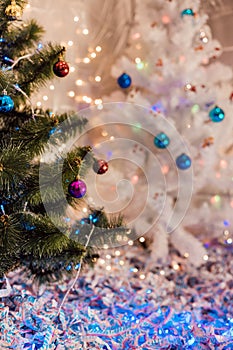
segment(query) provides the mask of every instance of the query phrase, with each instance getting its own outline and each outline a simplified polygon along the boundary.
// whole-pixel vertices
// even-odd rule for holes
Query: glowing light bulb
[[[75,67],[70,67],[70,71],[71,73],[75,72]]]
[[[94,52],[93,53],[92,52],[90,56],[92,57],[90,58],[96,58],[97,54]]]
[[[77,79],[79,80],[76,80],[76,85],[78,86],[82,86],[83,85],[83,81],[81,79]]]
[[[68,96],[72,98],[75,97],[75,92],[73,91],[69,91],[68,94]]]
[[[102,104],[102,99],[96,99],[95,102],[96,105],[98,105]]]
[[[37,107],[41,107],[42,104],[39,100],[37,103]]]
[[[83,59],[84,64],[85,63],[86,64],[90,63],[90,58],[86,57]]]
[[[48,101],[48,96],[44,95],[46,96],[43,96],[43,100],[46,101]]]
[[[101,46],[97,46],[96,48],[96,52],[98,52],[98,53],[102,51],[102,47]]]
[[[118,256],[120,256],[121,252],[120,254],[120,251],[115,251],[115,255]]]
[[[137,57],[135,60],[135,64],[136,62],[137,64],[141,62],[141,59]]]
[[[145,241],[145,238],[143,237],[142,237],[138,240],[142,243],[146,242]]]
[[[95,79],[96,82],[101,82],[102,78],[100,76],[96,76]]]
[[[109,271],[111,271],[111,266],[109,265],[110,266],[106,266],[106,270]]]
[[[84,31],[82,31],[84,35],[88,35],[89,34],[89,30],[86,28],[84,29],[82,30]]]
[[[55,86],[54,85],[50,85],[50,90],[55,90]]]
[[[204,261],[208,261],[209,258],[208,255],[204,255],[203,258]]]
[[[73,44],[74,44],[72,40],[71,40],[69,41],[68,42],[68,46],[73,46]]]
[[[74,17],[74,22],[78,22],[79,21],[79,17],[77,16]]]
[[[88,209],[87,211],[87,208],[83,208],[83,212],[86,213],[87,213]]]
[[[142,274],[138,277],[142,280],[143,280],[147,277],[143,274]]]
[[[103,247],[103,249],[107,250],[108,248],[109,250],[109,246],[106,244],[104,244]]]
[[[133,246],[134,243],[131,239],[129,242],[128,240],[128,245],[131,246]]]

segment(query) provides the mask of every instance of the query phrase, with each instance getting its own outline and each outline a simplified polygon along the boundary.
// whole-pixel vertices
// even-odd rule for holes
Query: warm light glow
[[[75,72],[75,67],[70,67],[70,71],[71,73]]]
[[[185,253],[184,256],[186,258],[190,257],[189,256],[189,253]]]
[[[161,270],[160,273],[160,275],[165,275],[165,271],[163,270]]]
[[[115,251],[115,255],[118,256],[120,256],[121,252],[120,254],[120,251]]]
[[[46,101],[48,101],[48,96],[44,95],[46,96],[43,96],[43,100]]]
[[[228,238],[230,239],[227,239],[227,243],[230,244],[232,244],[233,241],[232,238]]]
[[[173,266],[173,269],[177,271],[178,269],[179,271],[179,266],[176,262]]]
[[[161,169],[162,173],[163,174],[165,175],[169,173],[169,166],[168,165],[164,165],[164,167],[163,165]]]
[[[103,247],[103,249],[107,250],[108,248],[109,250],[109,246],[106,244],[104,244]]]
[[[83,81],[79,79],[77,80],[76,81],[76,85],[78,86],[82,86],[83,85]]]
[[[165,24],[169,24],[171,21],[170,17],[166,15],[165,14],[162,18],[162,22]]]
[[[209,258],[208,255],[204,255],[203,258],[204,261],[208,261]]]
[[[73,41],[69,40],[71,41],[68,41],[68,46],[73,46],[74,42],[73,44]]]
[[[85,63],[86,64],[90,63],[90,58],[86,57],[83,59],[84,64]]]
[[[87,208],[83,208],[83,212],[86,213],[87,213],[88,209]]]
[[[42,104],[39,100],[37,103],[37,107],[41,107]]]
[[[111,270],[111,266],[106,266],[106,270],[109,271]]]
[[[75,97],[75,92],[73,91],[69,91],[68,94],[68,96],[72,98]]]
[[[78,22],[79,21],[79,17],[77,16],[74,17],[74,22]]]
[[[106,259],[110,260],[111,259],[111,255],[107,254],[109,255],[106,255]]]
[[[128,245],[133,246],[134,243],[131,239],[129,242],[128,240]]]
[[[93,101],[92,100],[91,98],[87,96],[83,96],[83,101],[84,101],[89,104]]]
[[[221,160],[220,163],[221,168],[226,169],[227,167],[227,162],[225,160]]]
[[[102,133],[101,133],[103,137],[107,137],[108,136],[108,132],[106,131],[102,131]]]
[[[102,104],[102,99],[96,99],[95,102],[96,105],[98,105]]]
[[[101,78],[102,79],[100,76],[96,76],[95,79],[96,82],[101,82]]]
[[[135,61],[137,64],[141,62],[141,59],[140,58],[136,58]]]
[[[92,57],[90,58],[96,58],[97,54],[94,52],[93,53],[92,52],[90,56]]]
[[[86,27],[84,30],[83,28],[83,33],[84,35],[88,35],[89,33],[89,31]]]
[[[143,274],[142,274],[139,276],[141,280],[143,280],[147,277]]]
[[[101,46],[97,46],[96,48],[96,52],[101,52],[102,50]]]
[[[122,266],[124,265],[124,261],[122,260],[118,262],[120,263],[119,264]]]
[[[138,175],[134,175],[131,180],[131,182],[134,186],[135,185],[137,184],[139,179]]]
[[[55,90],[55,86],[54,85],[50,85],[50,90]]]

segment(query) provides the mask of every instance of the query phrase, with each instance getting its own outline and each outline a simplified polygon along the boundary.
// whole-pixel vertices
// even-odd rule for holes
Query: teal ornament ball
[[[160,133],[159,134],[155,136],[154,141],[155,146],[160,149],[164,149],[167,148],[170,143],[170,139],[169,138],[165,133],[162,132]]]
[[[188,9],[184,9],[181,13],[181,17],[188,16],[192,16],[193,18],[195,14],[191,8],[186,8]]]
[[[176,162],[177,167],[181,170],[185,170],[191,167],[192,162],[190,157],[184,153],[182,154],[181,155],[177,157]]]
[[[220,107],[216,106],[209,112],[209,118],[214,122],[219,122],[223,121],[225,117],[225,113],[224,112]]]
[[[14,102],[11,97],[4,93],[5,94],[0,95],[0,112],[7,113],[7,112],[11,112],[13,110],[14,106]]]

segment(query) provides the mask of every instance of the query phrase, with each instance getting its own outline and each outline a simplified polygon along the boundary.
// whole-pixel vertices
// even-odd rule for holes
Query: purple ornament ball
[[[71,196],[75,198],[81,198],[85,196],[87,189],[85,182],[81,180],[75,180],[69,184],[68,191]]]

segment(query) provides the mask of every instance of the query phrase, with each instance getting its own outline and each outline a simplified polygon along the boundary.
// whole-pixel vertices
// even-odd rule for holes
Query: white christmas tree
[[[129,221],[138,210],[143,213],[134,225],[138,235],[145,232],[152,220],[151,216],[160,214],[160,220],[148,230],[153,239],[151,259],[165,261],[167,257],[169,239],[182,255],[188,257],[190,262],[197,266],[208,259],[202,243],[192,234],[195,230],[208,236],[219,237],[230,223],[233,204],[232,200],[233,136],[232,102],[230,98],[232,91],[232,70],[215,60],[221,55],[221,44],[211,37],[211,31],[207,24],[208,16],[200,12],[200,0],[184,1],[145,0],[136,2],[135,24],[131,31],[127,50],[112,69],[112,74],[116,80],[124,73],[126,80],[121,81],[111,96],[105,97],[104,102],[122,101],[133,105],[122,104],[121,113],[112,106],[105,114],[104,107],[99,116],[89,121],[92,127],[101,120],[106,122],[112,108],[111,120],[120,123],[124,120],[136,126],[148,129],[153,133],[153,125],[147,114],[149,110],[153,112],[154,124],[160,119],[159,126],[163,127],[162,131],[171,141],[166,149],[151,151],[151,140],[145,135],[138,136],[139,147],[136,143],[131,147],[118,143],[118,151],[115,150],[114,156],[124,153],[138,166],[117,164],[109,175],[97,184],[101,193],[108,192],[108,185],[123,178],[138,183],[136,199],[131,201],[128,207],[124,212]],[[169,220],[173,213],[178,191],[182,191],[184,187],[176,212],[183,211],[183,220],[169,231]],[[188,165],[179,164],[178,156],[185,153],[178,139],[182,139],[188,148],[194,174],[191,182],[191,171]],[[131,139],[131,133],[123,127],[115,128],[110,134],[112,138],[120,137]],[[122,185],[122,189],[118,186],[118,194],[125,200],[132,199],[131,190],[127,190],[127,186]],[[150,191],[154,196],[148,196],[144,212],[140,206],[142,202],[141,197],[146,190],[146,184],[150,187]],[[184,194],[190,195],[190,186],[193,186],[190,207],[187,213],[185,207],[188,201]],[[141,177],[139,168],[143,168],[147,181]],[[160,162],[160,167],[154,165],[154,154]],[[164,185],[161,175],[166,177],[166,189]],[[180,175],[182,180],[177,184],[177,180]],[[148,111],[143,113],[141,105]],[[130,76],[132,83],[126,81]],[[111,203],[109,211],[114,209]],[[167,197],[164,201],[165,191]]]

